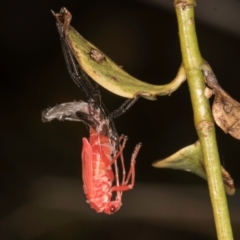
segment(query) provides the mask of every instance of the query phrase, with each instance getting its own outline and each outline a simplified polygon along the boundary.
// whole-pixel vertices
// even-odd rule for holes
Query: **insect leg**
[[[114,162],[115,178],[116,184],[118,187],[119,185],[119,172],[117,164],[117,161]]]
[[[115,110],[111,113],[110,112],[109,118],[113,119],[118,117],[123,114],[132,107],[135,103],[140,97],[140,95],[137,95],[135,98],[131,99],[127,99],[119,108]]]
[[[140,149],[142,144],[140,142],[135,148],[135,149],[132,155],[131,161],[131,165],[126,181],[122,184],[124,185],[117,186],[113,186],[111,189],[112,193],[113,191],[117,191],[118,195],[118,196],[122,196],[120,195],[122,191],[126,191],[132,189],[134,185],[135,181],[135,168],[136,158]],[[129,184],[130,179],[131,177],[131,181]]]
[[[122,181],[121,185],[123,185],[125,181],[126,173],[125,165],[124,160],[123,154],[120,155],[120,156],[122,168]],[[122,134],[119,139],[119,143],[124,137]]]
[[[101,98],[100,94],[97,88],[93,86],[88,76],[81,68],[76,61],[74,56],[68,44],[63,28],[64,27],[57,23],[57,27],[60,37],[61,44],[64,57],[67,67],[67,69],[72,79],[77,85],[85,94],[88,100],[93,99],[96,105],[100,107]]]
[[[125,148],[126,140],[127,142],[127,137],[123,135],[122,134],[119,138],[119,143],[120,149],[117,154],[114,158],[113,161],[114,161],[115,177],[116,182],[116,186],[117,186],[121,185],[119,183],[119,172],[117,164],[117,160],[119,157],[119,155],[121,160],[123,172],[126,173],[125,170],[123,155],[122,153],[124,148]],[[123,180],[125,176],[123,173],[124,176],[122,180],[121,186],[124,181]],[[123,141],[122,143],[120,142]]]
[[[137,100],[139,99],[140,95],[138,95],[133,99],[127,99],[119,108],[115,110],[111,113],[108,116],[109,121],[111,126],[112,131],[112,135],[109,137],[113,140],[112,141],[117,143],[118,144],[116,139],[118,139],[118,136],[115,125],[112,119],[116,118],[125,113],[128,109],[132,107]]]
[[[128,185],[130,179],[131,177],[131,181],[130,185],[133,186],[135,181],[135,168],[136,158],[140,149],[142,145],[140,142],[139,144],[137,144],[132,155],[131,162],[130,171],[129,169],[128,175],[125,182],[124,181],[124,185]]]
[[[120,186],[119,182],[119,172],[117,164],[117,161],[119,157],[120,156],[123,168],[123,172],[125,172],[125,169],[123,161],[123,154],[122,154],[124,147],[125,149],[126,140],[127,142],[127,137],[123,135],[122,134],[119,138],[119,148],[120,148],[118,152],[115,156],[113,160],[114,162],[115,178],[116,183],[116,187],[120,187],[122,184],[125,178],[125,175],[122,179],[122,182]],[[121,202],[122,195],[122,191],[116,190],[117,193],[116,198],[117,201]],[[121,142],[122,140],[122,144]]]
[[[117,152],[112,160],[111,164],[113,164],[116,160],[117,162],[117,160],[120,156],[122,154],[124,147],[125,149],[126,141],[128,140],[127,136],[122,135],[120,138],[120,142],[122,140],[124,141],[120,144],[119,145],[119,151]]]

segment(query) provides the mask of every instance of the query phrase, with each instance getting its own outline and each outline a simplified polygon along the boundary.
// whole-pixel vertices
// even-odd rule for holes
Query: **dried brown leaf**
[[[226,192],[230,195],[234,195],[235,191],[234,181],[228,172],[222,167],[221,168],[222,173],[223,181],[225,185]]]
[[[220,90],[215,92],[215,97],[214,102],[212,108],[214,119],[217,124],[225,133],[229,133],[232,136],[237,139],[240,139],[240,103],[235,100],[228,95],[224,90]]]
[[[217,125],[226,133],[228,133],[235,138],[240,140],[240,103],[235,100],[222,89],[217,80],[216,77],[213,72],[204,70],[203,72],[208,86],[212,89],[215,95],[214,101],[212,107],[212,111],[214,119]]]

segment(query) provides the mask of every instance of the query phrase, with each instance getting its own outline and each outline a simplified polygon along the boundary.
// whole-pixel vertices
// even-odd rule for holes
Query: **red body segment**
[[[87,201],[93,209],[94,209],[98,212],[103,212],[109,214],[116,212],[121,206],[122,191],[124,191],[132,189],[134,184],[135,170],[135,159],[140,147],[138,144],[135,150],[131,162],[131,166],[127,177],[125,180],[125,170],[122,153],[125,143],[127,139],[123,139],[123,143],[119,147],[118,152],[114,154],[115,149],[112,147],[110,138],[98,133],[92,128],[90,128],[90,135],[89,140],[83,137],[82,162],[82,173],[84,185],[83,187],[87,198]],[[120,156],[122,167],[124,172],[121,185],[119,183],[118,170],[117,165],[117,161]],[[115,200],[111,200],[113,191],[116,191],[116,196]],[[111,170],[113,165],[115,167],[115,171]],[[113,182],[116,184],[113,187]]]
[[[106,118],[102,109],[94,107],[92,104],[81,101],[60,104],[52,108],[45,110],[42,114],[44,121],[52,121],[53,119],[57,119],[61,121],[65,120],[76,121],[81,121],[90,127],[90,134],[89,139],[83,138],[82,161],[82,173],[84,185],[84,191],[90,206],[98,212],[103,212],[107,214],[111,214],[117,211],[122,206],[122,192],[132,189],[134,185],[135,175],[135,159],[142,144],[138,144],[135,148],[135,150],[132,155],[131,164],[128,174],[126,174],[123,155],[122,153],[128,137],[121,136],[120,139],[112,127],[110,118]],[[122,171],[121,182],[119,181],[118,160],[120,160]],[[112,192],[115,192],[113,201]]]
[[[75,121],[84,123],[90,130],[90,134],[89,139],[83,138],[82,161],[82,173],[84,185],[84,191],[90,206],[98,212],[103,212],[109,214],[116,212],[121,206],[122,192],[133,188],[135,179],[135,159],[142,144],[137,145],[132,155],[130,168],[128,174],[126,174],[123,155],[122,154],[127,138],[123,136],[119,137],[116,131],[113,119],[123,114],[136,102],[140,95],[132,99],[128,99],[116,110],[109,114],[105,106],[102,102],[100,93],[97,86],[93,85],[90,78],[78,62],[72,49],[71,45],[68,40],[68,29],[71,19],[71,14],[63,7],[59,13],[54,15],[57,20],[57,27],[60,37],[63,53],[70,76],[79,88],[83,91],[86,96],[87,102],[82,101],[78,101],[63,103],[47,109],[42,112],[42,120],[46,122],[56,119],[60,121]],[[120,160],[122,171],[121,182],[119,181],[118,160]],[[114,198],[112,195],[114,191]]]

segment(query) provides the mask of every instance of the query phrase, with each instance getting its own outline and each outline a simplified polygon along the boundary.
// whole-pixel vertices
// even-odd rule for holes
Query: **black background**
[[[74,28],[132,75],[146,82],[159,85],[168,83],[174,78],[181,61],[176,17],[173,11],[169,12],[157,7],[133,1],[107,0],[51,1],[4,1],[1,5],[0,23],[1,45],[0,63],[1,87],[1,116],[0,120],[1,138],[0,180],[1,188],[0,204],[2,220],[6,219],[14,211],[30,200],[28,191],[34,181],[44,176],[76,179],[79,183],[79,190],[82,194],[80,157],[82,138],[88,136],[88,130],[80,123],[63,122],[41,123],[41,111],[56,104],[83,99],[83,95],[69,77],[66,69],[54,20],[50,10],[57,12],[64,6],[73,14],[72,24]],[[119,134],[127,135],[129,139],[125,150],[126,162],[130,159],[131,153],[136,143],[142,142],[143,146],[137,159],[136,175],[136,184],[166,184],[207,187],[206,182],[191,174],[179,171],[154,169],[151,164],[154,160],[166,157],[182,147],[194,143],[197,139],[193,123],[193,115],[187,86],[185,82],[180,88],[170,96],[160,97],[155,101],[140,99],[132,109],[115,121]],[[197,21],[197,34],[202,55],[210,64],[223,88],[239,102],[240,82],[240,39],[236,36]],[[240,162],[239,141],[224,133],[217,128],[218,145],[222,163],[234,178],[236,187],[240,185]],[[29,239],[96,239],[96,238],[115,239],[101,233],[101,225],[90,221],[94,234],[84,238],[78,232],[70,237],[69,232],[76,232],[77,223],[64,231],[65,235],[59,236],[55,228],[49,230],[50,234],[46,233]],[[124,99],[114,95],[101,88],[103,101],[110,111],[120,106]],[[169,231],[165,229],[162,233],[162,239],[198,239],[190,230],[183,233],[181,238],[180,232]],[[137,226],[130,222],[122,226],[114,221],[105,228],[115,231],[125,228],[128,233]],[[17,233],[11,238],[10,230],[4,235],[6,239],[26,239]],[[157,224],[139,223],[148,227],[148,231],[152,233],[158,228]],[[198,235],[199,239],[209,239],[202,236]]]

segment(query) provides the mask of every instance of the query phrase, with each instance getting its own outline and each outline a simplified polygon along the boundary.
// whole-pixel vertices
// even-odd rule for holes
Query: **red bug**
[[[60,120],[81,121],[89,127],[90,131],[89,139],[83,138],[82,161],[82,173],[84,185],[84,191],[90,206],[98,212],[103,212],[107,214],[111,214],[117,211],[121,206],[122,192],[133,188],[135,179],[135,164],[137,155],[142,144],[137,145],[132,155],[130,168],[128,174],[126,174],[123,155],[123,151],[128,137],[123,136],[119,137],[115,129],[112,119],[118,117],[131,107],[138,98],[128,100],[118,109],[108,115],[104,105],[101,101],[101,97],[97,88],[93,86],[88,76],[77,63],[72,53],[65,36],[61,20],[64,20],[64,8],[60,13],[55,15],[58,19],[57,26],[68,71],[72,79],[82,90],[86,95],[89,102],[79,101],[61,104],[49,109],[45,110],[42,114],[43,121],[50,121],[54,119]],[[120,160],[123,174],[121,180],[119,178],[118,161]],[[116,192],[115,200],[112,200],[112,194]]]
[[[99,212],[103,212],[109,214],[115,213],[121,206],[122,192],[128,190],[132,189],[134,185],[135,175],[135,160],[139,150],[142,144],[137,145],[132,156],[130,169],[128,174],[126,178],[124,163],[122,154],[127,138],[122,136],[122,143],[119,144],[118,152],[112,157],[112,153],[113,149],[109,138],[96,132],[92,127],[90,133],[89,142],[85,137],[83,139],[82,161],[83,167],[83,171],[84,191],[87,197],[88,201],[92,208]],[[118,168],[116,163],[120,156],[123,170],[122,184],[119,183]],[[112,186],[114,179],[114,174],[111,167],[113,166],[114,163],[115,169],[115,184],[117,185]],[[116,192],[116,196],[115,200],[111,201],[113,191]]]
[[[83,122],[90,127],[90,134],[89,139],[83,138],[82,159],[82,173],[84,185],[84,191],[88,200],[87,201],[93,209],[94,209],[98,212],[103,212],[107,214],[111,214],[117,211],[121,206],[122,192],[133,188],[135,177],[135,163],[136,157],[141,146],[141,144],[137,145],[132,155],[131,164],[128,174],[126,174],[123,156],[123,150],[127,140],[127,136],[122,136],[118,139],[111,139],[111,135],[115,134],[111,127],[109,119],[105,117],[99,108],[91,108],[91,115],[89,109],[89,104],[82,101],[76,102],[64,103],[49,109],[45,110],[42,114],[44,121],[50,121],[54,119],[62,120],[79,121]],[[120,184],[117,161],[120,159],[122,167],[123,175]],[[115,200],[111,200],[113,192],[116,192]],[[114,171],[111,169],[114,165]],[[114,181],[116,185],[112,185]]]

